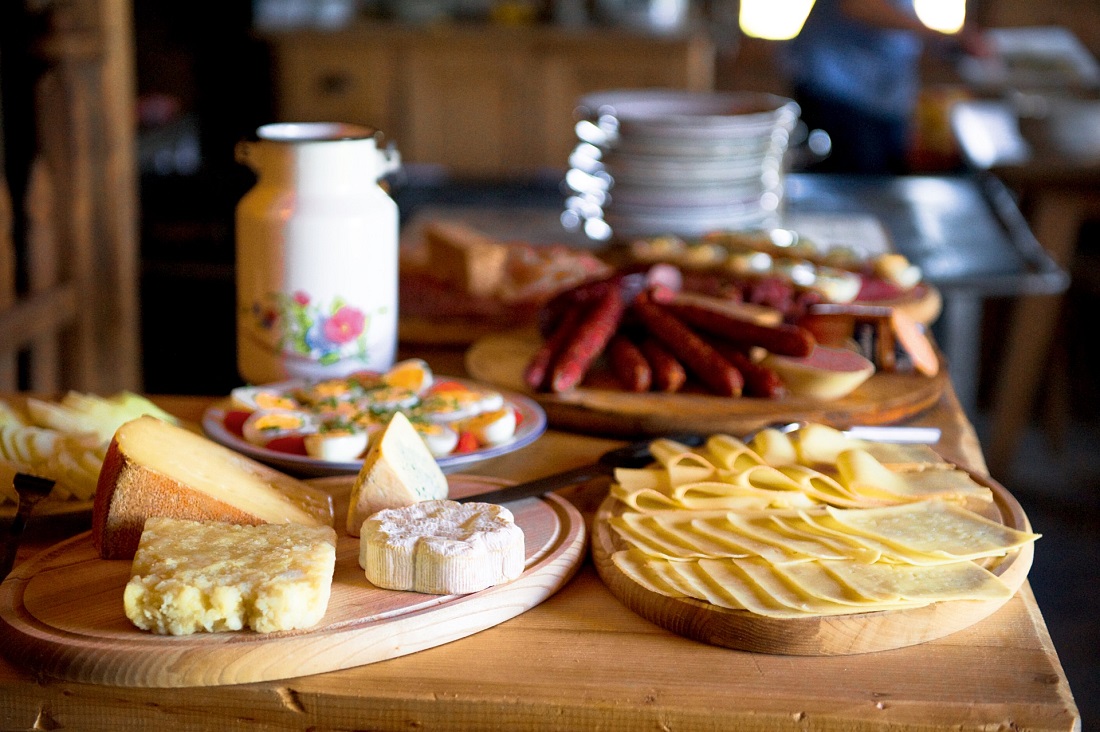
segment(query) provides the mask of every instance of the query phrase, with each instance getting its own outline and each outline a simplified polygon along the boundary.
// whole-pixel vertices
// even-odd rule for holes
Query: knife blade
[[[456,502],[471,502],[500,503],[538,496],[587,481],[597,477],[613,475],[615,468],[643,467],[654,461],[649,449],[654,437],[613,449],[600,456],[596,462],[511,486],[479,494],[456,498]],[[704,442],[704,437],[692,434],[668,436],[672,439],[696,447]]]

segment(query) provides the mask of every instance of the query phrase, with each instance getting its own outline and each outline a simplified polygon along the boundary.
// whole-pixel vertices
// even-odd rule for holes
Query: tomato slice
[[[230,410],[225,413],[223,420],[223,425],[227,431],[243,439],[243,425],[246,420],[250,416],[251,412],[242,410]]]
[[[468,453],[477,450],[480,446],[474,434],[468,431],[460,432],[458,441],[455,448],[452,452],[454,454]]]
[[[288,436],[277,437],[266,443],[265,448],[279,452],[304,456],[308,454],[306,449],[303,435],[286,435]]]

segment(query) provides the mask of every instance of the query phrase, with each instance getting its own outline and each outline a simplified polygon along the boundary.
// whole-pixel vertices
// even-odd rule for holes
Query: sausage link
[[[614,336],[611,340],[608,347],[608,354],[613,371],[617,379],[625,390],[633,392],[643,392],[648,391],[652,382],[652,369],[639,347],[621,333]]]
[[[744,396],[775,399],[785,396],[786,388],[781,378],[773,369],[755,362],[737,345],[723,342],[711,343],[718,352],[742,373],[745,382],[744,391]]]
[[[787,324],[769,326],[734,317],[719,310],[695,303],[678,303],[674,302],[664,306],[674,315],[689,326],[710,334],[719,336],[744,346],[759,346],[772,353],[800,358],[808,356],[815,346],[815,340],[810,332],[803,328]]]
[[[538,320],[539,330],[545,338],[557,330],[557,327],[567,313],[579,307],[583,309],[592,306],[607,294],[611,290],[621,287],[622,275],[616,274],[607,277],[585,281],[554,296],[540,309]]]
[[[584,307],[575,303],[573,306],[565,310],[554,329],[545,340],[528,363],[524,373],[524,381],[532,390],[539,391],[547,388],[547,376],[550,371],[550,367],[554,360],[561,351],[578,326],[585,311]]]
[[[602,353],[621,322],[624,310],[624,304],[618,286],[607,291],[585,315],[554,360],[550,376],[549,389],[555,393],[566,391],[579,384],[594,360]]]
[[[635,311],[650,333],[662,343],[709,389],[718,395],[733,397],[740,396],[744,384],[742,374],[714,349],[663,306],[653,302],[648,293],[641,293],[633,304]]]
[[[652,384],[654,389],[661,392],[672,393],[679,391],[686,380],[686,373],[682,364],[657,340],[650,336],[641,341],[640,348],[649,364],[652,374]]]

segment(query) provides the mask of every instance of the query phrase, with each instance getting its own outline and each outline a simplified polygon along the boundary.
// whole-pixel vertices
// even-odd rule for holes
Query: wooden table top
[[[575,578],[554,596],[528,612],[475,635],[411,655],[342,671],[281,681],[232,686],[173,689],[112,688],[49,679],[0,659],[0,729],[240,729],[436,729],[769,730],[987,730],[991,729],[1080,730],[1080,720],[1072,694],[1032,592],[1027,584],[998,612],[966,630],[922,645],[872,654],[826,657],[795,657],[754,654],[706,645],[669,633],[627,610],[602,584],[588,560]],[[530,447],[476,466],[471,473],[523,480],[584,464],[620,442],[551,431]],[[938,447],[948,458],[981,472],[985,466],[980,446],[952,391],[914,423],[941,427],[945,433]],[[32,524],[23,557],[87,527],[87,516]],[[561,492],[589,517],[606,493],[606,482],[597,481]],[[160,397],[158,403],[182,417],[197,421],[213,398]]]

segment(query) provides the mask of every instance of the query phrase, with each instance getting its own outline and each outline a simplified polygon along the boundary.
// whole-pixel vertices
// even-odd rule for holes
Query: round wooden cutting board
[[[936,377],[897,373],[877,373],[845,398],[826,402],[793,396],[775,400],[751,398],[727,398],[698,393],[631,393],[616,389],[609,374],[594,374],[583,387],[559,394],[533,393],[523,381],[523,371],[542,341],[533,328],[505,332],[481,338],[465,353],[466,368],[472,378],[531,396],[544,408],[550,426],[591,433],[614,435],[662,435],[681,432],[695,432],[744,434],[777,422],[810,421],[843,428],[855,424],[887,424],[912,417],[938,402],[950,377],[943,363]]]
[[[626,546],[609,525],[609,519],[621,511],[623,504],[609,496],[596,513],[592,532],[592,554],[598,573],[611,592],[632,610],[652,622],[675,633],[714,645],[752,652],[792,655],[848,655],[886,650],[919,644],[957,632],[989,616],[1009,599],[937,602],[920,608],[792,619],[771,618],[744,611],[726,609],[690,598],[673,598],[653,592],[641,586],[618,569],[610,556]],[[1020,505],[1004,487],[992,480],[972,473],[970,477],[993,490],[994,502],[984,512],[985,516],[1018,530],[1030,531],[1031,527]],[[1015,592],[1025,581],[1034,557],[1034,543],[1029,543],[988,568]]]
[[[251,631],[204,633],[178,637],[158,635],[138,629],[124,616],[122,596],[130,575],[130,561],[100,560],[88,533],[70,539],[20,565],[0,587],[0,636],[3,652],[13,661],[43,673],[76,681],[131,687],[172,687],[225,685],[296,677],[364,665],[434,647],[492,627],[541,603],[570,579],[584,558],[585,526],[580,513],[565,500],[549,495],[507,504],[526,537],[526,570],[517,580],[472,594],[441,596],[379,589],[369,583],[358,564],[359,538],[339,534],[335,574],[327,612],[321,623],[311,629],[264,634]],[[503,480],[450,474],[451,497],[477,494],[509,484]],[[343,516],[354,475],[312,481],[333,493],[338,516]]]

